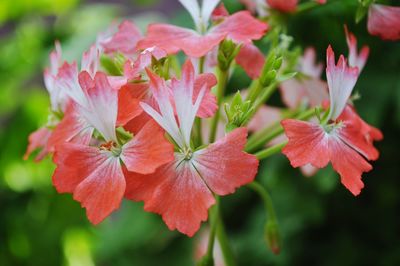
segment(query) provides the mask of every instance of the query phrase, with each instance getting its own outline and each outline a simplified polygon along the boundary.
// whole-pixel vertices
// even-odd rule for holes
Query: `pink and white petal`
[[[233,193],[237,188],[253,181],[257,173],[259,163],[256,157],[243,151],[247,138],[247,128],[237,128],[223,138],[208,146],[207,148],[197,151],[193,154],[192,163],[199,173],[209,188],[215,193],[219,195],[225,195]]]
[[[320,78],[321,75],[323,70],[323,66],[321,63],[317,64],[316,61],[316,52],[315,48],[311,47],[307,47],[305,50],[300,63],[300,72],[309,76],[313,78]]]
[[[369,53],[369,47],[365,46],[361,49],[360,54],[358,54],[357,39],[354,34],[349,31],[348,30],[347,26],[345,24],[345,28],[346,40],[349,50],[349,55],[348,59],[349,61],[349,65],[352,67],[358,67],[360,73],[364,67],[366,63]]]
[[[124,76],[129,80],[134,80],[140,78],[141,72],[147,67],[151,65],[152,57],[156,58],[158,60],[167,56],[167,55],[166,51],[157,47],[152,47],[146,49],[140,53],[139,54],[135,61],[133,63],[131,60],[127,60],[124,65]]]
[[[325,167],[329,161],[329,137],[321,126],[310,122],[300,121],[292,119],[286,119],[281,122],[288,140],[288,144],[282,149],[282,153],[286,155],[293,167],[303,166],[311,163],[314,167],[321,168]]]
[[[125,196],[129,199],[135,200],[144,200],[144,210],[160,214],[170,230],[176,229],[181,232],[191,237],[199,230],[201,222],[206,220],[208,216],[208,210],[215,202],[214,197],[191,163],[176,156],[176,160],[159,168],[154,174],[146,175],[127,175],[127,191]]]
[[[26,160],[28,159],[31,153],[37,149],[41,149],[41,150],[35,159],[36,162],[40,161],[49,153],[48,148],[48,140],[50,137],[52,133],[52,131],[45,127],[43,127],[30,134],[28,139],[29,143],[26,151],[23,157],[25,161]]]
[[[125,192],[126,183],[118,157],[114,157],[110,152],[100,152],[99,150],[96,156],[100,164],[98,164],[94,171],[78,184],[73,193],[74,199],[80,202],[82,207],[86,208],[86,214],[91,223],[96,224],[101,222],[115,210],[119,208],[121,202]]]
[[[126,167],[130,172],[134,172],[142,174],[147,174],[154,173],[156,169],[162,165],[172,161],[174,158],[174,146],[164,137],[165,131],[152,120],[150,120],[139,132],[134,138],[123,146],[120,158],[124,163]]]
[[[122,76],[107,76],[108,81],[110,85],[114,90],[118,90],[122,87],[127,84],[128,80],[126,77]]]
[[[197,115],[198,117],[203,118],[212,117],[215,113],[218,108],[217,101],[215,95],[210,91],[217,83],[215,75],[210,73],[206,73],[198,75],[195,79],[193,93],[193,97],[192,99],[194,103],[197,98],[202,88],[205,87],[206,89],[203,99],[201,102]]]
[[[111,140],[116,141],[116,136],[115,129],[118,112],[118,90],[113,89],[110,84],[106,75],[101,72],[97,72],[94,78],[94,87],[85,90],[87,103],[84,108],[80,108],[80,112],[87,122],[97,129],[107,141]],[[83,81],[90,79],[89,75],[85,70],[79,74],[79,80],[82,87],[84,87],[83,83],[89,83]]]
[[[69,142],[77,143],[82,144],[89,144],[92,136],[93,131],[93,127],[80,115],[79,108],[76,104],[71,102],[68,106],[65,113],[63,118],[60,122],[55,128],[48,141],[48,147],[50,151],[54,151],[55,147],[64,143]]]
[[[302,85],[305,91],[306,91],[307,99],[308,102],[311,107],[314,107],[322,104],[324,101],[329,100],[328,86],[326,82],[318,78],[312,78],[308,79],[306,78],[301,80]]]
[[[367,28],[368,26],[368,32],[372,35],[380,36],[379,37],[384,40],[390,40],[394,41],[400,39],[400,7],[394,6],[388,6],[377,4],[371,4],[369,8],[368,19]]]
[[[240,11],[228,17],[221,23],[212,29],[209,33],[217,34],[221,34],[226,35],[228,39],[240,44],[247,44],[252,42],[252,40],[257,40],[263,37],[268,29],[268,24],[265,23],[253,17],[249,11]]]
[[[96,45],[92,45],[89,50],[83,53],[82,58],[81,67],[81,71],[86,71],[93,77],[98,70],[99,69],[100,61],[100,52]]]
[[[82,106],[86,106],[86,99],[81,87],[78,77],[79,73],[76,61],[71,64],[65,62],[60,68],[56,77],[55,86],[57,86],[59,90],[63,93],[67,94],[71,99]]]
[[[357,67],[348,67],[346,61],[343,55],[340,56],[337,65],[335,65],[335,55],[330,45],[327,50],[327,65],[326,72],[329,91],[330,97],[330,109],[329,118],[335,120],[342,112],[345,107],[347,102],[356,83],[358,78],[359,71]]]
[[[101,42],[103,48],[105,53],[109,53],[120,52],[126,55],[130,55],[136,53],[136,46],[138,41],[142,38],[142,34],[135,24],[125,19],[118,27],[118,31],[109,39],[105,41]]]
[[[355,196],[359,194],[364,186],[363,182],[361,180],[361,176],[363,172],[367,172],[371,170],[372,166],[360,155],[356,151],[352,149],[340,140],[340,139],[333,137],[329,138],[330,158],[334,170],[340,174],[342,184]]]
[[[298,2],[298,0],[267,0],[267,4],[271,7],[270,8],[278,10],[282,12],[289,13],[296,11]]]
[[[229,13],[225,7],[226,6],[222,3],[215,8],[211,14],[211,21],[215,23],[217,23],[224,19],[225,18],[229,16]]]
[[[243,68],[247,75],[253,79],[257,79],[260,75],[265,61],[263,53],[254,45],[250,43],[251,44],[244,44],[241,48],[235,59],[238,65],[239,65]]]
[[[147,49],[156,46],[164,50],[169,54],[174,54],[181,50],[183,50],[186,55],[197,58],[205,55],[222,41],[226,37],[226,32],[220,33],[210,33],[204,36],[200,35],[195,31],[167,24],[151,24],[148,28],[148,32],[146,37],[138,43],[138,49]]]

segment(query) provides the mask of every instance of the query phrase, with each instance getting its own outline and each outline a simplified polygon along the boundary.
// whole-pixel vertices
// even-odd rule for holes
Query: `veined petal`
[[[257,79],[260,75],[265,61],[263,53],[254,45],[252,44],[244,44],[240,49],[240,50],[235,59],[238,64],[239,65],[244,69],[247,75],[253,79]]]
[[[191,237],[198,231],[201,222],[206,220],[208,216],[208,210],[215,202],[213,195],[190,162],[182,159],[177,153],[174,161],[158,168],[154,174],[146,175],[139,175],[132,173],[126,173],[127,186],[125,196],[129,199],[137,201],[144,200],[144,210],[154,212],[160,214],[170,230],[176,229],[181,232]]]
[[[359,72],[357,67],[353,68],[348,66],[343,55],[341,55],[336,66],[335,63],[335,55],[330,45],[327,50],[327,65],[326,72],[329,91],[330,97],[330,109],[329,118],[335,120],[342,112],[346,104],[357,81]]]
[[[380,36],[379,37],[384,40],[391,40],[395,41],[400,39],[400,7],[394,6],[388,6],[377,4],[371,4],[369,8],[368,19],[368,32],[372,35]]]
[[[349,50],[349,66],[354,67],[358,67],[360,73],[364,67],[366,63],[369,53],[369,47],[364,45],[360,52],[360,54],[358,54],[357,47],[357,39],[353,33],[349,32],[347,26],[345,25],[344,29],[345,27],[346,40]]]
[[[253,17],[249,11],[240,11],[228,17],[221,23],[212,29],[209,33],[218,34],[226,34],[227,38],[232,40],[236,43],[242,44],[246,44],[251,43],[252,40],[257,40],[261,38],[265,33],[268,29],[268,25],[266,23],[259,20]]]
[[[197,58],[205,55],[221,42],[225,37],[227,33],[223,32],[208,33],[207,35],[201,35],[195,31],[167,24],[151,24],[148,28],[147,36],[143,40],[139,41],[138,46],[139,49],[146,49],[150,47],[156,46],[164,50],[169,54],[174,54],[181,50],[183,50],[186,55]]]
[[[140,106],[140,102],[145,95],[145,91],[149,88],[147,84],[138,84],[128,83],[122,87],[118,92],[118,108],[117,125],[122,126],[124,125],[134,118],[140,115],[144,111]]]
[[[282,153],[286,155],[293,167],[297,167],[310,164],[318,168],[323,168],[329,163],[329,138],[327,134],[321,126],[310,122],[300,121],[292,119],[284,119],[281,123],[289,140],[288,144],[283,148]]]
[[[100,52],[96,45],[92,45],[89,50],[83,53],[81,65],[81,71],[87,71],[93,78],[95,74],[98,71],[100,63]]]
[[[164,131],[153,121],[149,121],[139,132],[134,138],[123,146],[120,158],[124,163],[129,171],[144,174],[154,173],[156,169],[162,165],[171,161],[174,159],[173,146],[170,142],[167,141],[164,135]]]
[[[60,68],[56,78],[56,85],[72,99],[77,103],[82,106],[86,106],[87,104],[86,98],[84,93],[82,90],[78,77],[79,73],[76,61],[71,64],[65,62]]]
[[[125,181],[118,158],[113,156],[109,151],[102,151],[96,148],[82,145],[70,144],[64,144],[59,147],[56,152],[54,158],[54,162],[58,165],[53,175],[53,183],[59,193],[73,193],[75,200],[81,202],[82,207],[86,207],[88,219],[94,224],[98,224],[113,211],[118,208],[122,199],[125,189]]]
[[[258,161],[256,157],[243,151],[247,138],[247,132],[246,128],[237,128],[226,136],[206,148],[195,152],[191,161],[197,171],[210,189],[218,195],[225,195],[233,193],[235,189],[252,181],[253,181],[258,170]]]

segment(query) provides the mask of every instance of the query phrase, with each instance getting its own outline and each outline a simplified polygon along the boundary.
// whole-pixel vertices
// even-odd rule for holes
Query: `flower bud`
[[[240,127],[244,125],[249,118],[252,113],[253,109],[249,100],[243,101],[243,100],[239,91],[238,91],[233,98],[231,104],[225,104],[224,108],[228,119],[228,122],[226,126],[226,132],[229,132],[238,127]]]
[[[280,253],[281,247],[281,239],[277,222],[274,220],[268,220],[265,226],[265,235],[267,243],[272,252],[277,255]]]
[[[218,64],[221,70],[226,71],[229,67],[231,63],[234,59],[238,53],[240,49],[240,46],[236,45],[233,41],[229,40],[224,40],[220,45],[219,47],[217,59],[218,59]]]

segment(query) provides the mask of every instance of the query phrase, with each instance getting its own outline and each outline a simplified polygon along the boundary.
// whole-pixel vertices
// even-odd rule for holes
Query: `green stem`
[[[205,56],[203,56],[199,58],[199,72],[201,75],[204,71],[204,70]]]
[[[219,210],[218,211],[219,206],[219,202],[217,198],[216,201],[216,203],[212,208],[210,211],[210,225],[211,225],[209,238],[208,242],[207,251],[204,257],[208,259],[213,261],[213,254],[215,239],[216,232],[218,224],[219,214],[218,216]]]
[[[270,195],[266,189],[259,183],[257,181],[253,181],[253,182],[246,185],[260,195],[259,196],[263,199],[264,204],[267,211],[268,218],[266,219],[275,220],[276,220],[276,214],[273,206],[272,199]]]
[[[229,242],[229,240],[226,233],[223,222],[219,213],[219,216],[217,230],[216,234],[219,242],[224,260],[226,266],[234,266],[236,265],[233,252]]]
[[[245,149],[248,152],[253,152],[262,147],[267,143],[278,136],[284,132],[284,130],[280,123],[279,122],[258,132],[251,137],[250,137]],[[312,108],[294,117],[295,119],[302,120],[307,120],[312,117],[315,113],[315,109]]]
[[[281,152],[282,148],[287,144],[287,141],[285,141],[285,142],[277,144],[266,149],[260,151],[256,153],[255,154],[258,160],[262,160],[267,158],[268,157],[277,153]]]
[[[215,141],[218,122],[220,113],[221,105],[225,91],[226,86],[228,78],[229,68],[226,70],[221,70],[218,66],[217,69],[217,75],[218,81],[216,94],[218,106],[218,108],[213,118],[212,118],[210,131],[209,138],[209,143],[213,143]]]

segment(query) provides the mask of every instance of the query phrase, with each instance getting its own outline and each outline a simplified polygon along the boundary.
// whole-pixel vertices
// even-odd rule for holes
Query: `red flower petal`
[[[298,0],[267,0],[268,5],[272,8],[280,11],[290,13],[296,11],[297,7],[297,4]]]
[[[123,146],[121,155],[121,159],[125,164],[129,171],[144,174],[149,174],[154,172],[160,166],[173,160],[173,145],[165,139],[164,130],[158,126],[155,122],[151,120],[144,126],[134,138]]]
[[[246,44],[241,47],[241,48],[237,56],[236,57],[236,61],[245,71],[247,75],[253,79],[257,79],[260,75],[265,61],[263,53],[254,45],[252,44]]]
[[[369,6],[368,23],[368,30],[370,34],[378,36],[384,40],[400,40],[400,7],[390,6],[386,6],[378,4],[373,4]]]
[[[226,32],[220,33],[214,33],[203,36],[194,31],[172,25],[162,24],[151,24],[148,28],[148,32],[146,37],[138,43],[138,49],[145,49],[156,46],[164,50],[169,54],[177,53],[178,51],[183,50],[186,55],[193,57],[202,57],[216,46],[224,39]]]
[[[292,119],[284,119],[281,123],[289,140],[288,144],[283,148],[282,153],[286,155],[290,161],[290,162],[293,167],[297,167],[311,163],[314,167],[323,168],[329,163],[329,139],[321,126],[310,122],[300,121]]]
[[[222,139],[210,145],[206,148],[195,152],[193,156],[193,164],[209,188],[218,195],[224,195],[232,193],[236,190],[235,189],[254,180],[256,174],[258,169],[258,160],[254,155],[248,154],[243,151],[247,138],[247,128],[237,128]]]
[[[215,33],[226,34],[227,38],[232,40],[237,43],[246,44],[251,43],[252,40],[257,40],[261,38],[265,33],[268,29],[268,25],[265,23],[253,17],[249,11],[240,11],[228,17],[220,24],[211,30],[211,33]]]
[[[71,144],[64,144],[57,150],[53,161],[57,164],[57,168],[53,176],[53,182],[58,192],[73,192],[75,200],[81,202],[82,207],[86,208],[88,219],[94,224],[98,224],[108,216],[113,211],[119,207],[121,201],[125,191],[125,181],[118,157],[115,157],[108,152],[102,151],[96,148],[87,146]]]
[[[124,125],[134,118],[140,115],[143,111],[139,104],[141,99],[143,99],[148,89],[148,84],[137,84],[129,83],[124,86],[118,91],[118,108],[117,125],[122,126]]]
[[[158,168],[154,174],[146,175],[139,175],[126,172],[127,186],[125,197],[136,201],[144,200],[145,204],[144,206],[145,210],[160,214],[170,230],[176,229],[181,232],[191,237],[200,227],[201,221],[205,221],[208,216],[208,210],[215,202],[214,197],[190,162],[177,159],[175,161]]]

